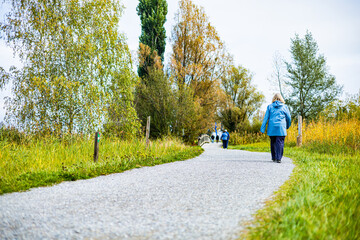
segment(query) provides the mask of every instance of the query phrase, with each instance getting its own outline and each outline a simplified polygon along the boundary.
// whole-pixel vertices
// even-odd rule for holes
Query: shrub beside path
[[[263,207],[264,201],[272,195],[289,177],[294,167],[290,159],[284,158],[281,164],[271,162],[270,153],[255,153],[237,150],[222,150],[220,143],[204,144],[205,152],[200,156],[186,161],[176,162],[150,167],[135,169],[122,173],[103,176],[87,180],[80,180],[73,182],[66,182],[50,187],[36,188],[26,192],[7,194],[0,196],[0,239],[7,239],[236,239],[242,227],[240,223],[250,220],[255,212]]]

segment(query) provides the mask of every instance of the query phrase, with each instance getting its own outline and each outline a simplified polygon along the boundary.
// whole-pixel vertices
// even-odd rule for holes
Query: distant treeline
[[[142,29],[137,60],[131,54],[128,47],[125,34],[120,33],[118,29],[125,8],[119,0],[104,1],[100,0],[80,1],[25,1],[5,0],[11,7],[4,22],[0,24],[2,37],[22,61],[23,67],[6,70],[0,67],[0,87],[4,87],[7,83],[12,82],[12,97],[6,100],[6,124],[26,134],[41,136],[52,135],[61,138],[66,135],[86,135],[100,130],[105,136],[112,136],[128,139],[143,135],[147,117],[151,116],[150,137],[157,138],[172,135],[181,137],[188,142],[194,141],[199,134],[213,128],[215,122],[219,122],[230,131],[255,131],[257,125],[262,119],[263,113],[259,110],[264,102],[264,95],[252,84],[253,72],[241,65],[235,66],[232,55],[228,51],[215,28],[210,22],[203,8],[196,5],[190,0],[180,0],[170,38],[171,52],[168,66],[164,66],[164,56],[166,33],[164,26],[167,15],[167,0],[140,0],[137,9]],[[307,119],[312,119],[335,103],[343,88],[335,83],[335,77],[328,72],[324,56],[318,53],[318,46],[309,31],[302,40],[297,34],[291,41],[292,60],[288,62],[279,58],[274,60],[273,84],[284,97],[294,117],[300,115]],[[138,63],[137,74],[133,70],[134,62]]]

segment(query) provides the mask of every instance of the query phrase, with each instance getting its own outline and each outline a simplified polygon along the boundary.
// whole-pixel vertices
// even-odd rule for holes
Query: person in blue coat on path
[[[228,130],[224,130],[224,131],[221,136],[221,137],[223,144],[223,148],[226,149],[227,149],[228,145],[228,143],[230,136],[228,132],[226,131]]]
[[[267,134],[270,138],[271,146],[271,150],[272,160],[275,162],[280,163],[283,156],[284,146],[284,141],[287,134],[286,128],[287,129],[291,126],[291,118],[290,113],[288,108],[285,104],[285,102],[281,94],[278,93],[274,95],[272,100],[272,104],[268,105],[262,125],[260,131],[264,134],[267,123],[268,125],[267,130]]]

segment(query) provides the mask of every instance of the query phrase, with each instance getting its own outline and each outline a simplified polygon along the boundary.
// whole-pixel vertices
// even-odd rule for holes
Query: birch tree
[[[6,0],[12,6],[5,22],[1,24],[2,35],[8,44],[21,59],[23,67],[18,69],[14,68],[10,69],[9,73],[13,86],[12,90],[14,97],[7,99],[7,121],[23,130],[30,132],[60,134],[88,133],[99,129],[104,122],[109,122],[109,108],[122,113],[122,123],[129,132],[136,131],[137,126],[135,122],[136,114],[132,106],[133,98],[132,93],[136,78],[131,69],[131,58],[125,36],[118,32],[118,24],[124,8],[117,0],[106,1],[98,0],[70,0],[56,1],[26,0],[22,1]]]

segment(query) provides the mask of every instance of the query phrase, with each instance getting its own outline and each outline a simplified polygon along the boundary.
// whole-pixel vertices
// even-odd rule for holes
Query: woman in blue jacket
[[[272,104],[268,105],[262,125],[260,130],[263,134],[265,132],[266,124],[268,124],[267,130],[267,134],[270,138],[271,142],[271,152],[273,162],[281,163],[281,161],[283,154],[285,136],[287,135],[286,129],[290,128],[291,122],[291,118],[290,113],[288,108],[285,104],[283,97],[278,93],[274,95],[272,100]]]
[[[230,136],[228,132],[227,131],[226,129],[222,134],[221,137],[223,144],[223,148],[226,149],[227,149]]]

